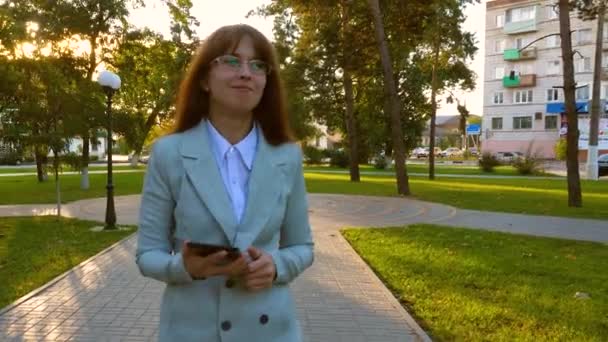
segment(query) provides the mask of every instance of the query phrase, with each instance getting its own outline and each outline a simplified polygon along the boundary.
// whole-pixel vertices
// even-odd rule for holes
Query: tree
[[[565,99],[565,107],[567,119],[567,170],[568,196],[568,205],[571,207],[582,207],[582,201],[579,170],[578,153],[578,122],[575,98],[575,93],[576,85],[574,77],[573,58],[573,54],[571,38],[570,11],[569,0],[559,0],[559,14],[561,45],[563,64],[564,82],[563,86]]]
[[[589,134],[589,140],[587,152],[587,175],[588,179],[598,180],[598,140],[599,120],[600,112],[604,112],[600,105],[601,81],[601,75],[603,71],[602,63],[603,39],[604,24],[606,8],[606,1],[602,0],[578,0],[575,4],[581,19],[586,20],[597,20],[596,41],[593,80],[592,101]]]
[[[405,164],[405,150],[401,128],[401,116],[400,103],[394,79],[394,73],[392,67],[392,61],[389,52],[385,36],[383,20],[378,0],[368,0],[369,8],[374,20],[374,25],[383,68],[385,95],[391,119],[391,130],[395,155],[395,162],[397,182],[397,190],[399,194],[405,195],[409,195],[410,193]]]
[[[161,35],[147,29],[143,30],[134,30],[124,34],[113,54],[110,64],[114,67],[121,76],[122,81],[130,86],[123,88],[115,100],[116,108],[114,112],[115,124],[115,131],[124,137],[130,149],[134,151],[132,162],[136,164],[147,136],[153,126],[169,120],[174,108],[173,103],[181,77],[193,52],[194,46],[164,39]]]
[[[435,145],[435,121],[438,104],[437,97],[444,89],[456,87],[465,90],[471,90],[475,88],[474,77],[474,72],[469,69],[466,64],[468,59],[472,57],[476,50],[473,34],[462,30],[461,25],[465,19],[463,11],[464,6],[474,1],[448,0],[436,0],[429,5],[434,14],[425,20],[426,33],[420,53],[426,55],[423,68],[430,71],[431,77],[431,104],[430,127],[430,142],[429,150],[433,152]],[[434,179],[434,153],[430,152],[429,157],[429,179]]]

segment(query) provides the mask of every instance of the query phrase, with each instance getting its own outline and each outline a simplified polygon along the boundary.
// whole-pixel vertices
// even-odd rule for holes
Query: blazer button
[[[231,288],[235,285],[235,281],[232,279],[228,279],[225,284],[225,285],[227,288]]]
[[[231,322],[229,321],[225,321],[221,323],[221,326],[222,330],[227,331],[231,329]]]
[[[268,315],[264,314],[262,314],[259,319],[261,324],[264,325],[268,323],[269,319]]]

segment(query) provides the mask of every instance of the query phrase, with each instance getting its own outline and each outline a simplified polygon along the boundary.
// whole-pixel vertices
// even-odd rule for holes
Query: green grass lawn
[[[349,229],[342,231],[345,237],[428,333],[436,340],[455,341],[608,341],[608,247],[604,244],[546,238],[428,225],[413,225],[408,228],[372,229]],[[574,298],[576,292],[589,293],[590,299],[585,300]]]
[[[582,181],[583,197],[583,208],[567,208],[567,195],[566,180],[561,178],[551,179],[501,179],[441,178],[431,181],[424,177],[411,177],[409,184],[414,197],[423,200],[451,205],[459,208],[529,214],[601,219],[608,219],[608,182]],[[369,176],[361,177],[361,182],[353,183],[348,181],[348,175],[336,174],[306,173],[308,191],[314,193],[332,193],[385,196],[393,196],[397,192],[394,177],[376,176]]]
[[[0,168],[0,174],[15,173],[33,173],[37,172],[35,166],[34,167],[22,168]],[[146,166],[144,165],[139,165],[134,168],[128,165],[117,165],[113,166],[113,170],[132,170],[134,169],[145,170]],[[96,165],[94,166],[89,166],[89,171],[100,171],[107,170],[107,166]],[[73,170],[68,168],[64,168],[63,171],[80,171],[78,170]],[[53,175],[49,174],[49,178]]]
[[[471,178],[441,178],[431,181],[424,177],[410,177],[411,191],[414,197],[423,200],[448,204],[459,208],[505,212],[585,218],[608,219],[608,181],[582,181],[583,195],[583,208],[567,208],[567,190],[565,178],[547,179],[493,179]],[[360,183],[350,183],[347,174],[328,174],[308,172],[305,175],[308,191],[312,193],[330,193],[387,196],[393,196],[397,193],[394,176],[363,176]],[[51,203],[55,202],[55,185],[52,180],[41,184],[37,183],[35,176],[0,177],[0,204]],[[90,177],[91,187],[89,191],[79,190],[80,175],[65,175],[61,177],[62,201],[68,202],[86,198],[105,197],[106,174],[92,174]],[[144,173],[118,173],[114,175],[115,195],[137,194],[141,192]]]
[[[476,166],[456,165],[441,165],[439,164],[435,166],[435,174],[451,174],[474,175],[489,175],[512,176],[521,176],[514,167],[506,165],[496,167],[493,173],[484,172]],[[407,164],[407,169],[408,173],[421,173],[428,174],[428,164]],[[307,166],[303,169],[310,172],[319,171],[339,171],[348,172],[348,169],[324,166]],[[394,169],[392,168],[385,170],[379,170],[370,165],[360,165],[360,171],[363,172],[369,171],[376,172],[384,172],[389,175],[394,174]],[[557,176],[545,173],[540,173],[536,176]],[[534,177],[536,175],[530,175],[530,177]]]
[[[22,176],[0,177],[0,204],[55,203],[56,199],[54,178],[42,183],[38,183],[35,175],[30,176]],[[90,190],[80,190],[80,175],[60,175],[61,197],[63,203],[89,198],[97,198],[106,196],[106,187],[107,178],[105,174],[89,174]],[[113,174],[114,194],[119,195],[137,194],[142,191],[144,172],[139,173],[119,173]]]
[[[0,278],[2,282],[0,289],[0,308],[4,307],[104,249],[119,240],[133,233],[135,229],[106,232],[92,232],[88,229],[101,223],[49,216],[39,217],[0,218]]]

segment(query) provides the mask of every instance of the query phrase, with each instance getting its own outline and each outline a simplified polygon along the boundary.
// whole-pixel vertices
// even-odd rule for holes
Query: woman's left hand
[[[254,291],[265,289],[271,287],[275,277],[276,271],[275,265],[271,255],[260,249],[253,247],[249,247],[247,251],[252,260],[248,265],[244,275],[244,286],[248,289]]]

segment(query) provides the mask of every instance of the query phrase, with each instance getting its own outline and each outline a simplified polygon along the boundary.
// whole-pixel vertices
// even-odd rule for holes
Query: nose
[[[251,79],[252,75],[249,64],[247,63],[242,63],[240,68],[239,69],[239,77],[242,79]]]

